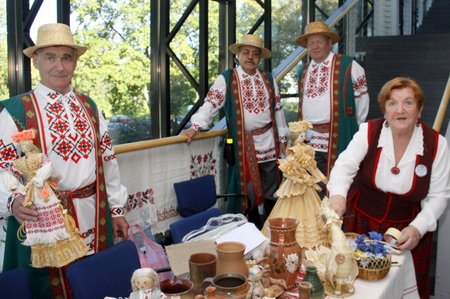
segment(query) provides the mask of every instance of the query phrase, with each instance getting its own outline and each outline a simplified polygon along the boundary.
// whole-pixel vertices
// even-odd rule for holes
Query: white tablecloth
[[[393,265],[385,278],[375,281],[369,281],[358,279],[355,282],[355,293],[351,296],[346,298],[357,299],[355,298],[374,299],[398,299],[402,298],[407,299],[414,299],[419,298],[416,281],[413,261],[410,251],[406,251],[399,255],[392,255],[392,262],[398,262],[398,265]]]

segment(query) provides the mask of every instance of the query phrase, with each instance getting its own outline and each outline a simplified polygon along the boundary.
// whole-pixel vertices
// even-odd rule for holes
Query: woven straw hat
[[[70,47],[76,50],[78,57],[85,53],[87,49],[87,47],[75,44],[71,31],[69,26],[59,23],[52,24],[45,24],[38,28],[37,39],[35,46],[30,47],[23,50],[23,52],[27,57],[32,58],[33,53],[37,50],[43,48],[55,46],[65,46]]]
[[[340,39],[339,35],[336,33],[331,31],[326,23],[321,21],[315,21],[317,22],[312,22],[305,26],[305,33],[296,39],[296,43],[301,46],[305,48],[307,48],[307,40],[310,36],[315,35],[324,35],[330,38],[333,44],[339,41]]]
[[[229,50],[234,54],[238,54],[239,50],[239,47],[244,46],[252,46],[261,49],[261,58],[263,59],[272,57],[271,56],[271,51],[268,49],[263,47],[263,40],[257,36],[252,34],[248,34],[242,36],[239,43],[236,43],[229,46]]]

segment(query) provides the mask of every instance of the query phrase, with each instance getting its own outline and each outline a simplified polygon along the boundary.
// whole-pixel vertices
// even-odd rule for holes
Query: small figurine
[[[251,284],[250,288],[247,295],[246,299],[263,299],[265,295],[264,288],[262,281],[264,270],[263,266],[257,265],[253,265],[249,270],[249,280]]]
[[[129,299],[161,299],[161,293],[159,283],[159,278],[157,274],[153,269],[149,268],[141,268],[134,271],[131,280],[132,290],[134,291],[130,295]]]
[[[324,197],[321,207],[323,214],[327,218],[326,228],[329,229],[331,238],[331,248],[326,267],[325,278],[326,282],[330,284],[334,291],[334,295],[354,294],[353,282],[358,274],[358,267],[354,253],[344,233],[341,228],[342,224],[342,221],[336,212],[333,210],[327,197]]]

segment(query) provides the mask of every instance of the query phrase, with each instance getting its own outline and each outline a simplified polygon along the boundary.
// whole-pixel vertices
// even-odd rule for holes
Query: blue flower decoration
[[[390,252],[390,248],[380,241],[382,241],[382,236],[379,232],[371,231],[368,238],[365,234],[360,235],[355,241],[356,249],[357,249],[365,253],[366,256],[372,258],[381,258],[385,256]]]

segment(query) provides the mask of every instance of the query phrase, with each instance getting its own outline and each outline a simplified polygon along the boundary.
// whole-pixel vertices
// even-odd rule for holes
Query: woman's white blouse
[[[411,189],[416,168],[415,163],[417,155],[423,155],[423,131],[421,127],[415,127],[414,131],[409,144],[397,167],[401,170],[399,174],[392,174],[391,169],[395,164],[392,130],[390,128],[383,125],[379,140],[378,141],[378,146],[383,148],[379,161],[375,177],[375,183],[378,188],[385,192],[389,192],[397,194],[405,194]],[[418,229],[422,236],[428,231],[434,231],[437,227],[437,221],[445,209],[450,195],[450,159],[449,150],[446,139],[441,135],[439,135],[438,146],[437,152],[433,163],[429,190],[427,196],[422,200],[421,204],[422,210],[410,224]],[[330,196],[335,195],[341,195],[346,197],[351,184],[368,149],[368,124],[363,122],[345,151],[340,154],[330,174],[330,178],[327,187]]]

